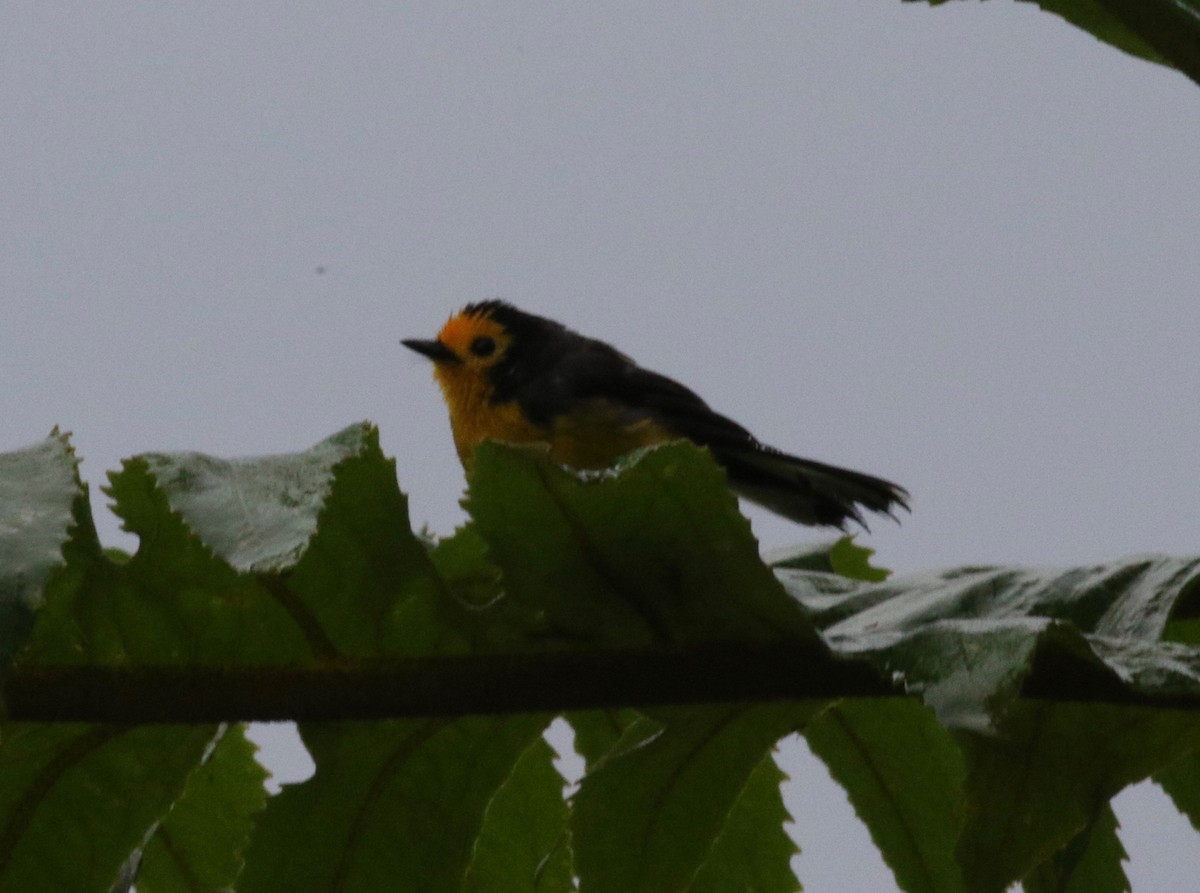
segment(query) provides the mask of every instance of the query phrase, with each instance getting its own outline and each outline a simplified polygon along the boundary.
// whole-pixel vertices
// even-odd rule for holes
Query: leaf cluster
[[[798,889],[773,745],[799,732],[846,791],[903,890],[992,892],[1023,879],[1028,892],[1127,889],[1111,797],[1125,785],[1152,775],[1200,827],[1200,676],[1197,625],[1200,559],[1145,558],[1062,572],[973,567],[894,580],[869,565],[869,553],[845,539],[765,561],[718,468],[704,452],[680,443],[635,454],[610,473],[579,477],[530,450],[484,445],[465,500],[473,522],[442,541],[413,534],[392,461],[382,456],[374,428],[356,424],[301,454],[229,461],[196,454],[140,455],[109,476],[114,509],[140,543],[132,556],[101,549],[68,441],[56,434],[28,450],[0,456],[0,640],[8,718],[0,728],[0,891],[212,890],[377,891],[789,891]],[[188,714],[205,693],[172,687],[172,724],[144,723],[146,699],[111,690],[99,705],[72,703],[53,687],[28,688],[38,674],[139,672],[141,681],[238,678],[240,703],[271,704],[291,674],[325,672],[360,689],[341,694],[354,708],[390,697],[382,685],[361,687],[361,667],[399,668],[417,703],[438,703],[449,667],[466,661],[486,698],[472,710],[414,710],[383,719],[299,723],[316,774],[270,798],[236,710]],[[568,799],[543,732],[561,714],[570,725],[587,772]],[[590,694],[557,704],[554,693],[583,686]],[[58,721],[27,721],[37,708]],[[85,721],[99,707],[110,721]]]

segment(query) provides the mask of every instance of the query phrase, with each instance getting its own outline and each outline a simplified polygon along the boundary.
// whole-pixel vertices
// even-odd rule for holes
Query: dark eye
[[[496,346],[493,338],[485,336],[475,337],[471,343],[469,348],[472,354],[478,357],[487,357],[493,354]]]

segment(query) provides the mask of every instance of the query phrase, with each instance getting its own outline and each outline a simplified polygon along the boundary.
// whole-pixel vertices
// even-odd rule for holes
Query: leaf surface
[[[769,884],[763,891],[791,891],[797,886],[787,863],[795,849],[780,829],[787,816],[781,799],[764,789],[779,781],[770,766],[761,768],[779,737],[802,726],[814,707],[796,704],[670,708],[652,713],[661,730],[647,739],[643,733],[626,734],[628,746],[616,745],[590,768],[573,800],[572,833],[581,893],[698,891],[712,889],[715,882],[739,872]],[[764,836],[750,852],[736,844],[745,841],[751,826]]]
[[[965,809],[963,758],[951,734],[938,724],[930,711],[914,701],[895,699],[871,701],[845,701],[832,705],[810,722],[803,732],[813,752],[827,765],[832,776],[845,790],[903,891],[910,893],[961,893],[964,888],[954,849],[962,829]]]
[[[264,782],[268,774],[255,759],[255,747],[245,736],[243,726],[236,725],[227,729],[215,744],[202,764],[191,773],[182,794],[143,850],[136,882],[139,893],[204,893],[232,888],[242,868],[242,857],[253,830],[253,819],[262,810],[267,798]]]

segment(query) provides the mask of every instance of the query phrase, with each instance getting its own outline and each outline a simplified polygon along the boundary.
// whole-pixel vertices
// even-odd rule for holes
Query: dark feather
[[[907,509],[907,492],[886,480],[812,460],[792,456],[761,443],[744,427],[711,409],[703,399],[684,386],[664,376],[635,367],[627,371],[620,393],[607,395],[640,410],[668,429],[710,450],[728,474],[731,488],[746,498],[798,523],[844,528],[848,520],[867,527],[859,508],[891,515],[896,508]]]
[[[495,402],[517,401],[530,420],[543,425],[579,406],[581,401],[602,400],[622,407],[631,422],[648,418],[672,433],[709,449],[728,474],[731,488],[744,497],[800,524],[844,527],[849,520],[866,527],[860,509],[892,515],[897,508],[907,509],[907,491],[881,478],[786,454],[759,442],[746,428],[712,410],[694,391],[668,377],[642,368],[607,343],[582,336],[548,319],[527,314],[501,302],[487,302],[467,309],[488,314],[514,335],[512,351],[492,372]]]

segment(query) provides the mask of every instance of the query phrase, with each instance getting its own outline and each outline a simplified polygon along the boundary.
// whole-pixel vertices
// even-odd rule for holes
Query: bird
[[[785,453],[759,441],[745,427],[712,409],[698,394],[675,380],[643,367],[607,342],[584,336],[551,319],[523,311],[500,299],[470,303],[451,316],[434,339],[402,339],[401,344],[431,360],[435,377],[447,405],[457,454],[469,471],[475,446],[484,440],[547,445],[551,460],[583,471],[608,468],[619,457],[635,449],[674,440],[686,440],[707,449],[726,472],[730,488],[740,496],[798,524],[844,528],[851,521],[866,529],[864,510],[896,517],[895,509],[909,510],[907,490],[878,477]]]

